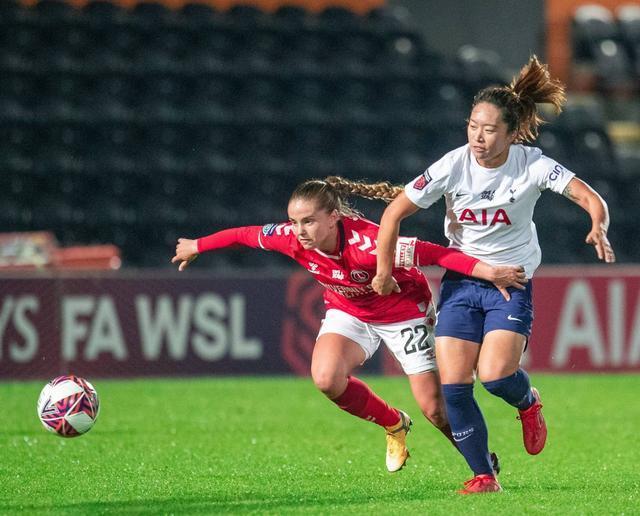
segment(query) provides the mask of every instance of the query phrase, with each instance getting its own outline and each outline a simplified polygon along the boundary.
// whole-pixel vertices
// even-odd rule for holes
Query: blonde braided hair
[[[404,190],[403,186],[392,185],[388,182],[366,183],[362,181],[352,181],[339,176],[329,176],[323,180],[317,179],[308,180],[298,185],[292,194],[290,200],[298,199],[313,200],[317,202],[319,208],[331,213],[335,209],[341,216],[361,216],[359,212],[350,206],[346,199],[350,196],[357,196],[369,199],[390,202]]]

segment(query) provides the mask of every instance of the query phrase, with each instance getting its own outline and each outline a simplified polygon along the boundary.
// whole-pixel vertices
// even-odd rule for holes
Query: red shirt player
[[[491,281],[507,295],[506,286],[518,286],[525,281],[523,268],[505,266],[493,267],[458,251],[412,238],[400,238],[396,249],[393,276],[396,282],[394,294],[380,297],[372,290],[371,281],[376,271],[376,242],[378,226],[351,209],[344,199],[347,194],[390,200],[403,189],[383,183],[371,185],[331,177],[324,180],[308,180],[295,188],[288,205],[289,222],[227,229],[196,240],[179,238],[172,263],[180,262],[181,271],[201,253],[238,244],[282,253],[292,258],[309,271],[325,288],[324,298],[327,309],[313,352],[311,370],[315,385],[332,401],[345,411],[384,427],[387,435],[386,467],[391,473],[402,468],[408,456],[405,438],[412,421],[405,412],[391,407],[351,372],[373,355],[383,341],[408,375],[413,394],[424,415],[451,440],[451,431],[446,417],[434,355],[434,338],[435,312],[428,283],[418,266],[437,265],[465,274]]]

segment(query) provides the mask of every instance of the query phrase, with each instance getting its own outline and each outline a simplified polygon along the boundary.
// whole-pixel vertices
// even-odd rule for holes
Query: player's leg
[[[542,405],[538,391],[531,385],[529,377],[525,370],[520,367],[520,359],[526,343],[526,337],[521,334],[506,330],[493,330],[486,334],[480,355],[478,366],[478,375],[484,386],[490,393],[503,399],[508,403],[518,409],[522,425],[523,441],[527,452],[534,455],[540,453],[545,446],[547,434],[547,427],[541,411]]]
[[[313,351],[311,367],[312,378],[316,386],[331,400],[342,409],[356,416],[385,427],[397,425],[401,421],[400,412],[391,407],[381,398],[371,390],[369,386],[359,379],[351,375],[352,370],[362,364],[377,349],[378,343],[373,342],[363,323],[345,313],[335,310],[328,310]]]
[[[450,337],[437,337],[436,342],[436,353],[441,375],[443,394],[454,441],[458,449],[464,457],[474,474],[473,478],[465,483],[465,487],[459,493],[468,494],[500,491],[501,488],[495,476],[497,472],[497,457],[489,452],[487,427],[479,407],[473,395],[473,387],[474,373],[480,348],[478,343]]]
[[[444,399],[438,371],[433,371],[412,375],[408,375],[413,395],[425,418],[431,422],[453,445],[459,452],[458,447],[453,437],[451,428],[447,417]],[[500,470],[500,464],[497,454],[492,452],[490,455],[493,471],[498,474]]]
[[[478,376],[488,391],[504,400],[519,410],[523,431],[523,438],[526,450],[531,454],[541,453],[546,441],[547,429],[541,412],[542,404],[537,390],[531,386],[529,376],[520,366],[521,357],[531,331],[533,317],[532,298],[531,294],[532,286],[530,281],[525,290],[511,289],[511,300],[507,303],[497,290],[485,296],[487,312],[485,319],[485,334],[478,365]]]

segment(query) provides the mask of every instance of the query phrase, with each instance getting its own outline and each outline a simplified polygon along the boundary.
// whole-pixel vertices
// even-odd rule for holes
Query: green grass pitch
[[[515,411],[476,385],[476,392],[489,426],[491,448],[501,456],[503,493],[461,498],[455,492],[470,475],[460,454],[419,415],[405,378],[369,377],[368,383],[389,402],[410,412],[415,422],[408,440],[412,455],[402,472],[387,474],[384,464],[385,437],[381,428],[344,413],[317,392],[309,378],[248,378],[93,381],[103,403],[99,420],[89,434],[73,439],[60,438],[43,430],[34,410],[42,382],[0,383],[0,395],[6,415],[0,427],[0,513],[5,514],[443,514],[640,514],[640,375],[533,375],[533,381],[542,394],[549,431],[547,447],[537,458],[526,455]]]

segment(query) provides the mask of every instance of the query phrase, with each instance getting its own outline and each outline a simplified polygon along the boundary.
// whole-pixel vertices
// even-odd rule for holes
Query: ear
[[[337,210],[334,209],[330,215],[330,219],[331,225],[333,228],[337,223],[340,218],[340,216]]]

